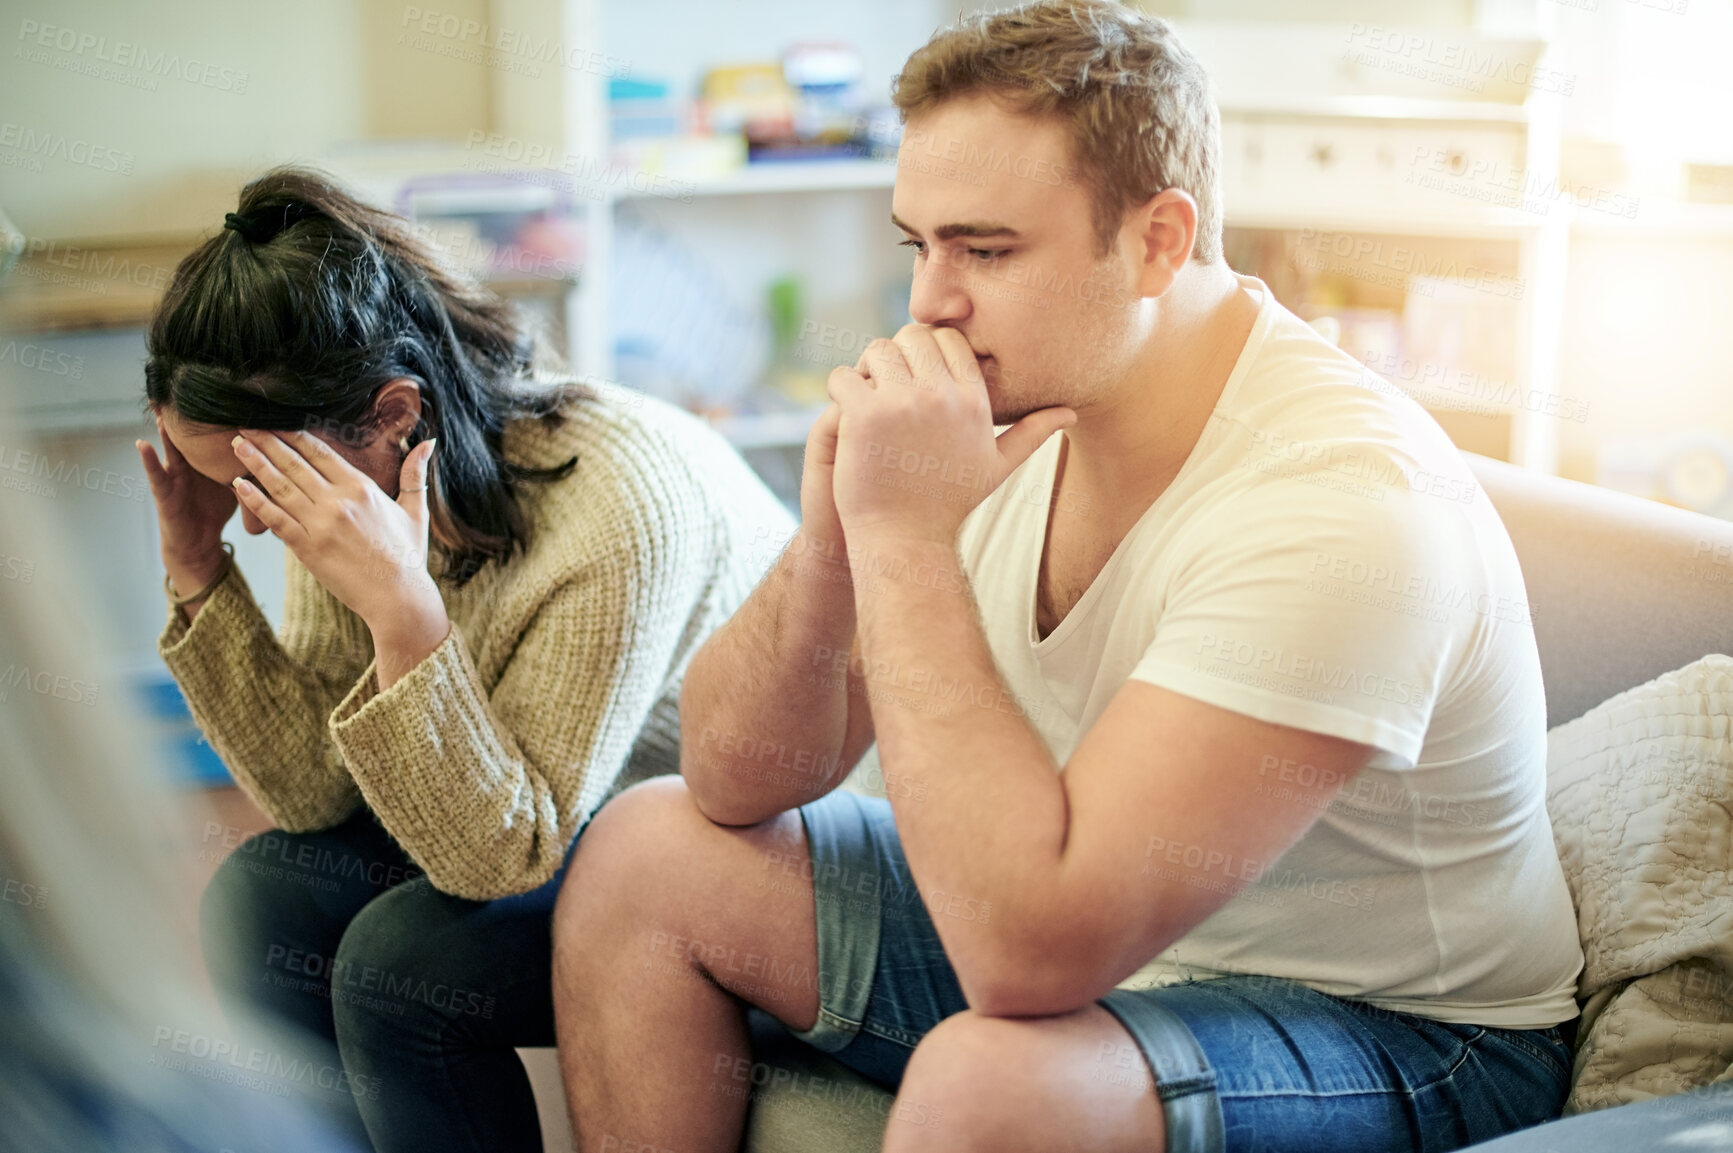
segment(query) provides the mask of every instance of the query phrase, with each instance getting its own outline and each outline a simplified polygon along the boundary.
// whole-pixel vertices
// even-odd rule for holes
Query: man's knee
[[[810,890],[801,896],[795,858],[804,864],[804,835],[794,814],[743,829],[713,823],[701,812],[678,777],[651,779],[623,792],[602,809],[583,834],[556,905],[554,932],[556,988],[577,976],[568,967],[590,957],[615,965],[623,948],[641,949],[646,963],[706,967],[714,956],[748,951],[756,958],[767,949],[784,965],[807,950],[781,939],[811,910]],[[773,862],[785,860],[790,863],[791,884],[766,891],[764,881]],[[750,998],[746,982],[730,988]]]
[[[579,854],[596,854],[604,844],[610,853],[619,851],[623,845],[663,845],[674,836],[695,831],[710,824],[697,807],[684,781],[678,776],[667,775],[650,778],[622,791],[599,810],[580,839]]]
[[[1028,1102],[1027,1070],[1023,1068],[1021,1049],[1026,1039],[1011,1021],[963,1011],[942,1021],[919,1042],[910,1060],[888,1119],[886,1147],[902,1151],[992,1149],[999,1123]]]
[[[1081,1143],[1093,1148],[1162,1150],[1165,1140],[1161,1106],[1139,1049],[1097,1006],[1059,1017],[1036,1019],[995,1018],[964,1011],[941,1022],[915,1047],[889,1120],[884,1148],[895,1153],[1043,1148]],[[1121,1075],[1125,1068],[1141,1071],[1143,1076]]]
[[[556,938],[569,926],[591,915],[582,907],[599,902],[611,904],[627,892],[644,899],[653,899],[659,893],[668,893],[668,876],[703,850],[702,839],[710,830],[679,777],[667,776],[646,780],[624,791],[603,806],[583,832],[558,898],[555,912]]]

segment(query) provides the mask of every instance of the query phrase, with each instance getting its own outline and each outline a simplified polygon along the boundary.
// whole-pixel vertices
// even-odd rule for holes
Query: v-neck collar
[[[1056,446],[1043,445],[1040,451],[1047,454],[1037,490],[1044,494],[1039,543],[1025,572],[1026,588],[1021,600],[1026,618],[1025,636],[1037,655],[1055,651],[1079,626],[1074,625],[1101,596],[1130,541],[1156,512],[1171,502],[1170,496],[1197,466],[1206,443],[1219,423],[1217,416],[1235,397],[1242,381],[1266,339],[1273,320],[1275,304],[1273,294],[1260,279],[1236,273],[1242,286],[1255,286],[1262,293],[1258,313],[1201,434],[1174,477],[1128,529],[1082,595],[1044,639],[1038,633],[1038,601],[1041,564],[1046,555],[1054,506],[1054,488],[1060,454],[1067,450],[1063,430],[1055,435]]]

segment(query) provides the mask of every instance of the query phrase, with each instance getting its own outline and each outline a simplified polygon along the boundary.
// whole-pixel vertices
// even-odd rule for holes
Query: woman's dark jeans
[[[514,1048],[553,1045],[551,916],[563,872],[533,892],[481,903],[439,893],[366,809],[336,828],[301,835],[274,831],[247,840],[220,866],[202,900],[201,933],[206,961],[223,1007],[265,1012],[296,1026],[343,1077],[307,1094],[336,1120],[382,1152],[541,1150],[539,1122],[530,1084]]]

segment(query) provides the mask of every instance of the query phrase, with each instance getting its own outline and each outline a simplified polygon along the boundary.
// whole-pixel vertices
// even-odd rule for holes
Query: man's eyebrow
[[[1023,234],[1008,225],[995,222],[963,222],[941,225],[935,231],[936,238],[942,241],[963,237],[977,238],[996,237],[1018,238]],[[900,229],[912,236],[918,237],[918,232],[892,213],[891,220]]]

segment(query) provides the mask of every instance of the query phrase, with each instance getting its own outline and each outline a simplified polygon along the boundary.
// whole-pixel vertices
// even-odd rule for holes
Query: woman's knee
[[[357,913],[346,928],[337,947],[333,975],[333,991],[340,987],[362,994],[378,992],[396,996],[425,964],[428,955],[439,948],[437,918],[429,919],[425,905],[443,897],[423,877],[380,896]]]
[[[269,942],[300,938],[317,939],[329,920],[308,886],[297,884],[270,858],[295,836],[274,830],[247,839],[219,864],[201,895],[199,913],[201,936],[207,958],[225,968],[238,964],[264,965]]]
[[[263,902],[274,889],[280,887],[271,876],[269,862],[265,859],[272,848],[288,835],[275,829],[248,838],[235,847],[217,866],[205,890],[201,904],[202,914],[208,917],[227,910],[252,908]]]
[[[244,840],[216,869],[200,900],[200,931],[207,962],[220,983],[270,981],[272,969],[283,982],[299,985],[304,978],[323,979],[305,967],[328,968],[349,921],[366,904],[410,873],[400,862],[405,860],[367,815],[363,814],[331,829],[301,834],[272,830]]]
[[[337,946],[331,972],[331,1001],[340,1037],[346,1045],[363,1042],[367,1035],[429,1024],[441,1031],[450,1020],[493,1015],[491,982],[507,959],[495,955],[486,931],[470,918],[479,904],[441,893],[423,876],[374,899],[353,918]]]
[[[219,863],[205,886],[200,900],[199,913],[202,935],[209,941],[212,929],[232,924],[237,913],[254,907],[257,902],[258,884],[251,867],[252,861],[243,855],[246,846],[258,838],[253,838],[233,851]]]

